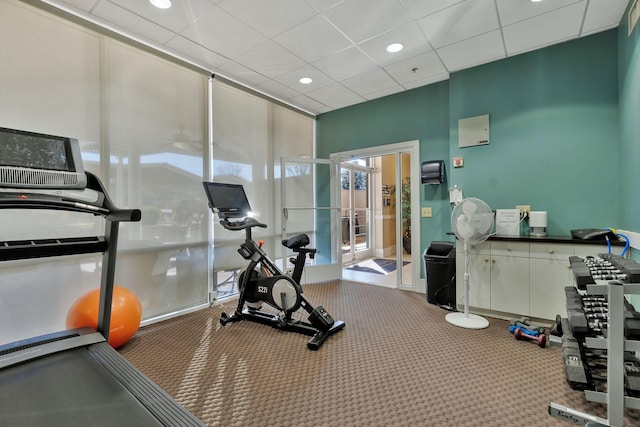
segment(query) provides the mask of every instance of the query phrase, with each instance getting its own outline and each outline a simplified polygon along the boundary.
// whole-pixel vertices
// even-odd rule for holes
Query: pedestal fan
[[[450,323],[457,326],[470,329],[479,329],[486,328],[489,324],[488,320],[480,316],[469,313],[469,279],[470,245],[477,244],[485,241],[490,235],[493,229],[494,219],[494,215],[489,206],[482,200],[475,198],[465,198],[454,208],[451,218],[451,226],[456,236],[459,240],[463,241],[465,258],[464,285],[464,312],[451,313],[446,316],[446,320]]]

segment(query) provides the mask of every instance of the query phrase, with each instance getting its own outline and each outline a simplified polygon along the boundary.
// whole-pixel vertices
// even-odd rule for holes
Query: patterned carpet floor
[[[305,286],[305,295],[314,305],[323,305],[335,318],[346,321],[346,327],[328,339],[318,351],[307,350],[308,337],[245,321],[224,326],[219,323],[220,312],[233,312],[232,302],[141,328],[133,339],[119,350],[126,358],[209,426],[484,426],[569,426],[547,414],[547,405],[550,401],[604,418],[608,415],[605,406],[586,401],[584,393],[570,389],[564,378],[561,351],[557,348],[540,348],[535,343],[515,340],[508,330],[509,322],[491,318],[487,330],[467,330],[449,324],[445,319],[446,311],[427,303],[423,294],[343,281],[309,285]],[[626,425],[640,425],[640,412],[628,411],[625,420]]]

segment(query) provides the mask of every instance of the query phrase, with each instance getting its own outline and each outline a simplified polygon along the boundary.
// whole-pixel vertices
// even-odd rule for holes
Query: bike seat
[[[310,240],[307,234],[298,234],[288,239],[282,240],[282,245],[290,249],[299,249],[309,244]]]

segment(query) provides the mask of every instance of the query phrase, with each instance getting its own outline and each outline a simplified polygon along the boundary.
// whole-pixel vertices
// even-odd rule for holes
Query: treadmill
[[[4,128],[0,128],[0,209],[44,209],[80,212],[103,217],[105,221],[104,236],[8,241],[0,241],[0,261],[94,253],[102,253],[101,284],[97,331],[89,328],[62,331],[11,343],[0,346],[0,426],[36,426],[201,426],[205,425],[130,363],[108,344],[119,222],[137,222],[142,218],[140,209],[119,209],[113,204],[100,180],[83,168],[78,141],[74,139]]]

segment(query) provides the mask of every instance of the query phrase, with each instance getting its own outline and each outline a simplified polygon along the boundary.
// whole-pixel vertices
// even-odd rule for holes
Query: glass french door
[[[368,164],[368,159],[352,159],[341,163],[340,177],[341,181],[341,219],[340,223],[341,233],[341,251],[343,263],[348,263],[372,257],[372,234],[371,226],[372,222],[371,179],[371,169]]]
[[[423,261],[420,256],[420,196],[419,179],[410,179],[419,175],[419,140],[409,141],[331,154],[331,158],[340,163],[341,181],[336,182],[337,192],[344,192],[346,187],[357,186],[356,171],[366,172],[366,177],[360,176],[360,182],[366,182],[369,202],[365,209],[360,209],[350,196],[340,197],[341,242],[349,243],[341,246],[343,264],[357,264],[353,266],[344,266],[343,278],[420,292],[425,292],[425,281],[420,278]],[[379,261],[385,262],[389,260],[395,261],[395,268],[388,274],[369,273],[357,268],[361,262],[360,257],[368,261],[368,257],[380,267]],[[361,212],[367,212],[364,214],[366,228],[362,227]],[[355,215],[358,211],[358,233],[355,229]],[[356,237],[366,231],[367,236],[359,241]],[[367,159],[365,163],[359,164],[353,159]]]
[[[300,233],[306,233],[310,239],[309,247],[317,248],[316,257],[307,260],[302,281],[311,283],[341,278],[341,266],[338,249],[338,238],[339,210],[337,203],[335,187],[337,179],[338,164],[331,160],[303,158],[281,158],[281,210],[282,240]],[[281,258],[285,270],[293,269],[293,265],[290,261],[294,254],[281,245],[282,254]]]

